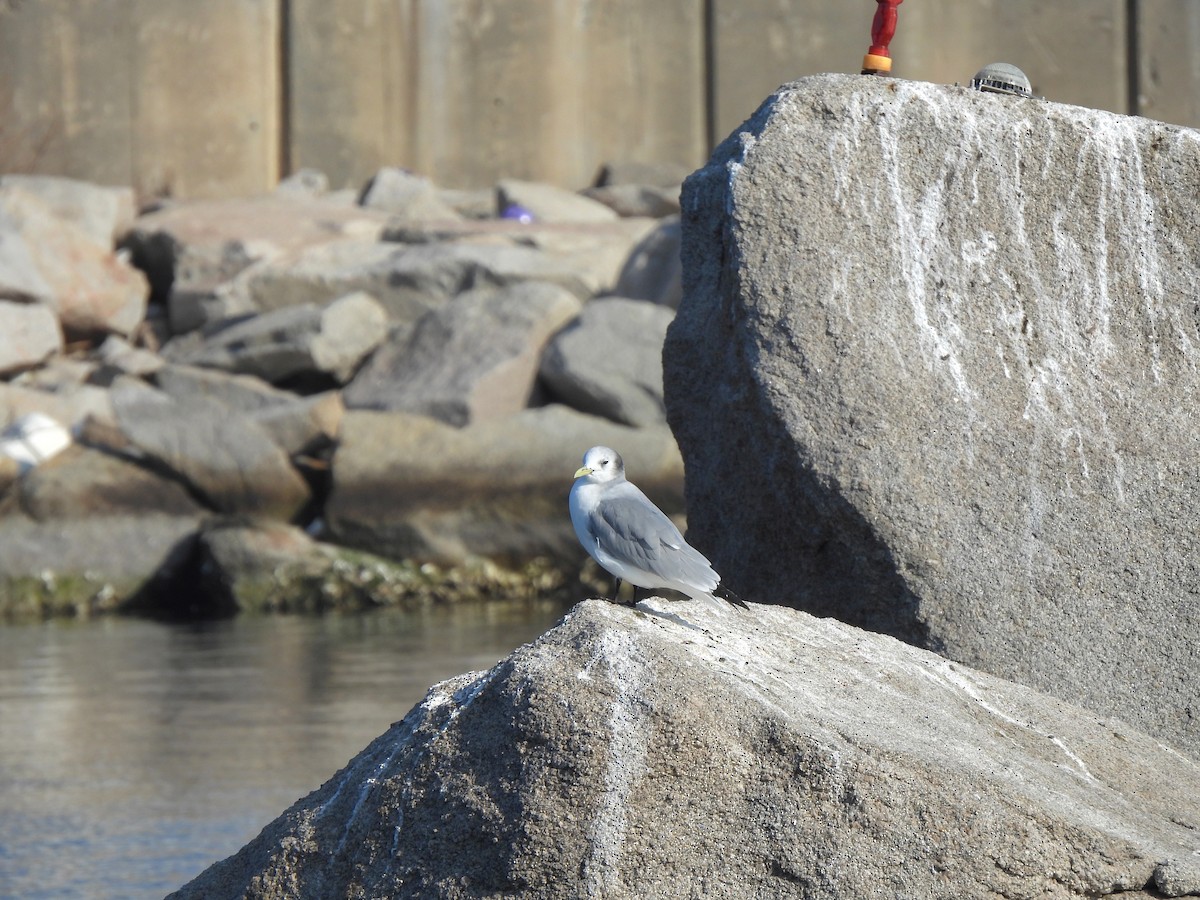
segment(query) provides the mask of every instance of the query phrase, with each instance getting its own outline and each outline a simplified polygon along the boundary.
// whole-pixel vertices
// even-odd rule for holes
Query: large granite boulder
[[[1195,314],[1200,227],[1200,133],[1138,118],[945,86],[853,76],[820,76],[781,88],[684,186],[684,300],[664,350],[667,411],[687,463],[691,538],[743,596],[787,602],[897,636],[1132,723],[1200,757],[1200,618],[1196,614],[1200,447],[1188,398],[1200,392],[1200,321]]]
[[[765,898],[974,897],[1081,898],[1111,895],[1146,899],[1200,892],[1200,768],[1146,734],[883,636],[783,608],[754,606],[748,613],[653,600],[636,611],[600,601],[583,602],[554,629],[490,669],[444,682],[318,790],[298,801],[234,856],[211,867],[170,898],[530,897],[626,900],[666,897]]]
[[[480,289],[463,292],[421,318],[406,341],[381,348],[345,392],[348,406],[420,413],[456,426],[510,415],[525,408],[533,395],[541,352],[552,335],[581,311],[579,298],[564,288],[550,283],[529,282],[498,289]]]
[[[543,555],[563,560],[585,559],[570,525],[566,500],[583,451],[596,444],[610,445],[623,453],[629,474],[669,515],[682,513],[682,469],[675,443],[666,425],[636,430],[554,404],[459,428],[416,414],[350,410],[343,419],[341,439],[333,461],[333,487],[325,509],[330,539],[394,559],[415,559],[454,564],[482,557],[512,563]]]

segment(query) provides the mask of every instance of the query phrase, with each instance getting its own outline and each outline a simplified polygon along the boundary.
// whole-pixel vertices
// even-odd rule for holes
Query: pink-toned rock
[[[0,192],[16,188],[32,193],[48,205],[53,213],[61,219],[74,223],[92,236],[97,243],[110,248],[129,229],[136,215],[136,203],[133,189],[127,186],[119,187],[99,185],[70,178],[38,175],[5,175],[0,178]]]
[[[56,313],[64,331],[70,334],[90,334],[112,332],[129,335],[144,318],[149,291],[145,276],[79,226],[56,215],[47,203],[27,190],[10,186],[0,193],[0,244],[7,244],[6,262],[23,272],[37,273],[30,290],[14,290],[0,295],[42,302]],[[0,293],[9,280],[0,272]]]

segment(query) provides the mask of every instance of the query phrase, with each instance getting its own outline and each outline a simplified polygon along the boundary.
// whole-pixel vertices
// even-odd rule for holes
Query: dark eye
[[[602,467],[606,467],[608,466],[610,462],[608,459],[605,459],[601,461],[601,465]]]

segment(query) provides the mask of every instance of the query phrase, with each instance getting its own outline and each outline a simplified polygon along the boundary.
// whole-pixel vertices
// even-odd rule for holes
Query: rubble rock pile
[[[328,192],[320,173],[298,172],[270,196],[206,202],[167,202],[137,213],[132,192],[56,178],[9,175],[0,179],[0,533],[0,616],[137,611],[166,615],[211,614],[243,608],[302,608],[577,587],[581,557],[564,510],[571,476],[582,450],[599,442],[619,445],[658,503],[682,513],[682,465],[662,409],[661,345],[678,298],[678,185],[621,183],[617,167],[589,195],[510,180],[489,191],[446,190],[402,169],[383,169],[360,192]],[[234,565],[225,551],[232,533],[243,546]]]

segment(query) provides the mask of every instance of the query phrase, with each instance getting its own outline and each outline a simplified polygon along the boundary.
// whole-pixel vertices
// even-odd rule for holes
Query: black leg
[[[623,584],[622,579],[616,577],[615,581],[613,594],[609,599],[613,602],[619,602],[619,597],[622,584]]]

